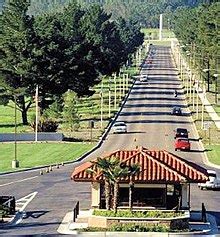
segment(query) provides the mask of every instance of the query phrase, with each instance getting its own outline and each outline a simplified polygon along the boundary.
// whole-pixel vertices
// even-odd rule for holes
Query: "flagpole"
[[[35,102],[36,107],[36,111],[35,120],[36,118],[35,123],[35,142],[39,141],[38,140],[38,84],[36,87]]]

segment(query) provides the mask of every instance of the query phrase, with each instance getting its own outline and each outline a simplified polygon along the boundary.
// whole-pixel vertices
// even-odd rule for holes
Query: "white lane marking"
[[[20,203],[18,202],[24,202],[25,199],[25,203],[23,203],[22,207],[17,210],[17,211],[22,212],[26,207],[33,199],[37,194],[39,192],[34,192],[16,201],[16,205]]]
[[[40,176],[32,176],[34,177],[27,178],[20,180],[15,181],[3,184],[0,185],[0,187],[6,186],[9,185],[16,183],[22,182],[33,179],[38,177]]]

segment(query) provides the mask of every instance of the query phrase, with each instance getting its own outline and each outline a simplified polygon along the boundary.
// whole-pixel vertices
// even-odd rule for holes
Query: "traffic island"
[[[134,212],[126,211],[119,211],[117,216],[109,216],[108,211],[103,212],[99,210],[96,212],[95,210],[93,213],[88,219],[88,228],[103,228],[112,230],[124,231],[128,230],[129,231],[134,228],[138,231],[142,232],[143,231],[157,231],[161,232],[176,231],[185,231],[189,229],[189,211],[169,211],[165,210],[161,211],[145,211],[147,210],[139,211],[132,211]],[[106,214],[108,216],[102,216]]]

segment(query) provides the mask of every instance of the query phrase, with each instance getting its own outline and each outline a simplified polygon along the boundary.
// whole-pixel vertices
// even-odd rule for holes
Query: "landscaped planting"
[[[83,229],[78,230],[81,232],[108,232],[106,231],[113,232],[189,232],[189,230],[188,228],[179,230],[180,229],[172,229],[168,226],[165,224],[145,224],[131,223],[128,223],[124,224],[115,224],[111,225],[109,228],[91,227],[90,227]]]
[[[102,231],[107,232],[105,231],[116,232],[120,231],[127,232],[167,232],[171,231],[169,227],[167,225],[163,224],[142,224],[132,223],[128,223],[126,224],[116,224],[112,225],[108,228],[102,228],[90,227],[85,229],[84,228],[82,232],[98,232]]]
[[[138,218],[170,218],[182,216],[184,215],[184,212],[181,211],[177,212],[156,211],[132,211],[132,212],[129,210],[119,210],[115,213],[114,211],[108,210],[94,210],[93,215],[97,216],[112,217],[119,217]]]

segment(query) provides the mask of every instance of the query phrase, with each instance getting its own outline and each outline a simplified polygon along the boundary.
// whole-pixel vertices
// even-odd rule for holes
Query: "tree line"
[[[214,2],[201,5],[195,8],[189,8],[185,7],[177,10],[174,14],[171,15],[172,21],[172,28],[180,43],[183,46],[182,50],[187,53],[190,57],[192,66],[196,66],[202,69],[206,68],[214,71],[217,70],[219,62],[219,51],[220,49],[218,36],[219,36],[219,23],[220,2]]]
[[[35,15],[29,14],[30,0],[10,0],[4,7],[0,16],[0,98],[1,104],[5,105],[12,101],[16,102],[18,108],[22,114],[22,120],[23,124],[28,124],[27,112],[34,102],[34,96],[37,85],[39,89],[40,103],[41,111],[44,111],[52,103],[59,100],[65,92],[70,90],[74,92],[79,96],[89,96],[94,93],[93,86],[99,83],[102,75],[110,75],[120,69],[143,42],[144,36],[135,22],[126,20],[120,17],[112,21],[110,14],[106,13],[100,5],[91,5],[86,8],[84,8],[75,1],[55,10]]]
[[[145,27],[149,27],[153,28],[158,27],[159,21],[159,14],[172,12],[181,7],[186,6],[191,7],[195,7],[200,4],[205,3],[216,2],[217,0],[214,1],[212,0],[160,0],[104,0],[77,0],[77,3],[81,5],[81,7],[86,8],[90,5],[94,4],[98,4],[104,8],[106,12],[112,14],[112,19],[117,19],[119,16],[127,20],[132,20],[136,21],[140,24]],[[32,0],[29,8],[29,12],[34,15],[39,14],[43,12],[52,11],[56,8],[61,8],[66,5],[74,1],[75,0]],[[164,24],[170,24],[167,20]]]

